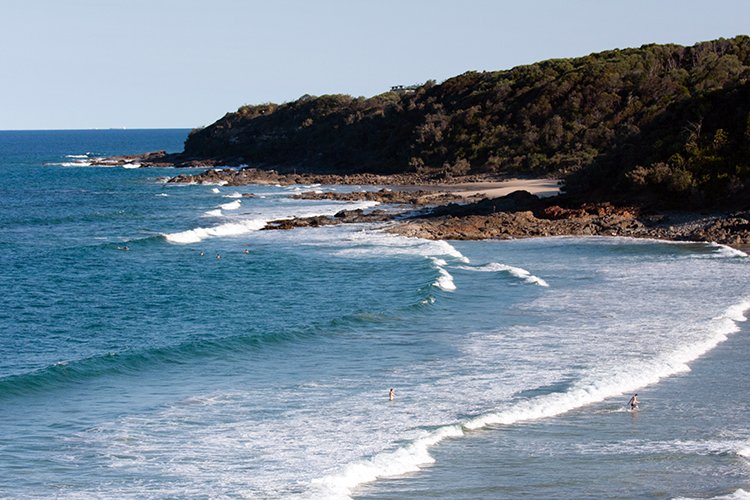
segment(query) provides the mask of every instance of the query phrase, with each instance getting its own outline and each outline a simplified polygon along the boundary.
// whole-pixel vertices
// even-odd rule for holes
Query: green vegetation
[[[750,37],[741,36],[684,47],[676,45],[648,45],[636,49],[614,50],[573,59],[551,60],[498,72],[469,72],[438,84],[430,81],[410,93],[389,92],[367,99],[343,95],[305,96],[292,103],[244,106],[207,127],[191,133],[184,147],[186,157],[216,159],[227,162],[296,167],[332,173],[416,171],[446,176],[479,173],[566,176],[568,192],[575,196],[632,199],[682,206],[736,205],[746,199],[750,183],[750,90]]]

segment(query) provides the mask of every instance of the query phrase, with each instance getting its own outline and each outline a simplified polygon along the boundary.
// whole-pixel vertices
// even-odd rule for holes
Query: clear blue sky
[[[429,79],[440,81],[468,70],[498,70],[551,58],[578,56],[613,48],[636,47],[646,43],[676,43],[688,45],[701,41],[750,32],[750,1],[746,0],[513,0],[318,0],[0,0],[0,130],[17,129],[131,128],[192,127],[206,125],[244,104],[291,101],[304,94],[344,93],[367,96],[377,95],[395,84],[421,83]]]

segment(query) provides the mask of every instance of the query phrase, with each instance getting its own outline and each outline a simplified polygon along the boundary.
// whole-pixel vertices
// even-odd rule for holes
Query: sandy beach
[[[505,181],[470,183],[464,183],[448,185],[441,185],[439,189],[467,198],[476,198],[480,197],[495,198],[505,196],[515,191],[524,190],[541,198],[555,196],[560,193],[560,181],[555,179],[513,179]]]
[[[524,190],[541,198],[555,196],[560,193],[560,181],[556,179],[510,179],[501,181],[486,181],[476,182],[425,184],[397,185],[391,185],[387,188],[397,191],[411,192],[416,191],[430,191],[453,194],[466,199],[495,198],[505,196],[515,191]]]

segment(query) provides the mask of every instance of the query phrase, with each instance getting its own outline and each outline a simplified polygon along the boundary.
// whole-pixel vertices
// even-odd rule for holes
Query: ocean
[[[271,231],[260,230],[268,220],[375,206],[371,203],[295,200],[291,195],[304,190],[376,189],[371,186],[222,186],[165,184],[178,170],[89,166],[91,157],[159,150],[180,151],[188,130],[0,131],[0,497],[7,498],[614,498],[749,498],[750,486],[750,382],[746,368],[750,347],[750,260],[745,253],[721,245],[608,238],[550,238],[503,241],[430,241],[390,235],[380,223]],[[625,404],[636,391],[642,404],[635,412]]]

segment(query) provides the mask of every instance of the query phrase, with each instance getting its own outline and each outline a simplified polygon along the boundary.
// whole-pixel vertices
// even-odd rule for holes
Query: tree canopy
[[[245,106],[188,136],[183,154],[188,157],[221,159],[227,163],[284,166],[331,173],[365,172],[388,173],[421,170],[448,174],[485,173],[566,177],[569,192],[632,196],[632,192],[647,193],[680,203],[707,205],[734,199],[750,186],[748,146],[750,126],[748,83],[750,75],[750,37],[742,36],[683,47],[678,45],[646,45],[639,48],[607,51],[578,58],[550,60],[497,72],[468,72],[437,84],[431,81],[409,92],[390,91],[370,98],[343,95],[305,96],[291,103]]]

